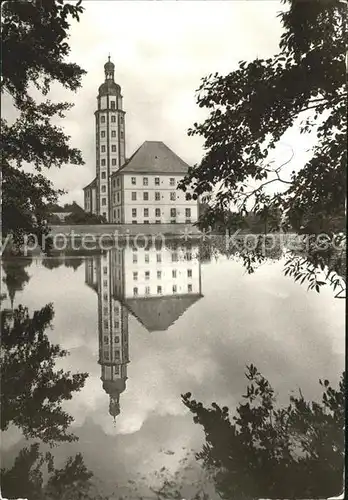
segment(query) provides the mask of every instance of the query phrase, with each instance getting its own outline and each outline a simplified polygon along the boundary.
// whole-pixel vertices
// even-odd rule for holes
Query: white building
[[[109,413],[115,418],[120,412],[120,395],[126,389],[127,367],[129,360],[129,312],[150,332],[157,331],[166,331],[190,307],[202,297],[201,288],[201,271],[197,246],[193,247],[187,245],[183,247],[159,247],[153,246],[144,248],[128,247],[121,249],[113,249],[100,256],[96,256],[86,259],[85,278],[87,285],[98,293],[99,362],[101,366],[101,377],[103,388],[110,396]]]
[[[178,182],[184,177],[188,170],[189,166],[161,141],[145,141],[129,159],[125,159],[125,117],[120,86],[114,82],[114,65],[110,59],[104,66],[105,74],[105,81],[99,88],[97,99],[97,109],[95,113],[96,123],[96,178],[84,188],[84,205],[87,212],[104,216],[108,222],[121,224],[138,223],[177,223],[192,224],[198,220],[198,201],[186,200],[185,193],[177,189]]]

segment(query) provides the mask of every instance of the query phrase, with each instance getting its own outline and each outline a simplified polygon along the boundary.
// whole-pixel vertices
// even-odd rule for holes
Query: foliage
[[[71,374],[62,370],[55,370],[55,360],[64,357],[69,353],[56,344],[51,344],[45,332],[50,326],[54,314],[52,305],[48,305],[37,311],[30,317],[28,309],[20,305],[11,314],[8,310],[1,311],[1,330],[2,334],[1,351],[1,374],[2,380],[1,403],[1,429],[6,430],[11,422],[20,428],[26,437],[39,438],[44,442],[52,443],[58,441],[71,441],[75,439],[74,435],[66,432],[73,418],[61,409],[62,402],[71,398],[73,392],[81,390],[87,377],[86,373]]]
[[[2,140],[2,157],[1,161],[3,188],[2,208],[3,234],[12,233],[17,244],[22,241],[24,234],[32,233],[38,236],[47,232],[45,212],[47,203],[55,203],[61,191],[57,191],[41,172],[43,168],[58,167],[68,163],[75,164],[84,164],[80,152],[76,149],[69,146],[69,138],[53,120],[64,118],[65,114],[72,106],[67,103],[53,103],[49,99],[45,99],[53,83],[58,83],[75,92],[81,85],[81,77],[86,72],[74,63],[65,61],[71,51],[67,42],[71,18],[78,20],[83,10],[79,2],[72,4],[66,3],[62,0],[34,0],[30,2],[4,2],[1,9],[2,32],[2,62],[1,93],[6,92],[10,97],[17,115],[13,123],[3,117],[1,118]],[[30,95],[33,88],[39,91],[45,100],[39,103]],[[26,163],[33,165],[38,173],[30,174],[22,170]]]
[[[33,261],[29,258],[11,258],[7,259],[2,259],[2,267],[5,274],[2,280],[6,285],[11,302],[13,303],[15,296],[16,292],[22,291],[25,284],[29,282],[30,278],[29,274],[27,273],[26,268],[30,266]]]
[[[202,227],[212,226],[233,206],[244,217],[250,210],[261,216],[274,211],[281,211],[283,229],[291,228],[301,233],[312,234],[327,233],[330,238],[345,226],[346,180],[346,166],[347,162],[346,141],[347,126],[346,111],[347,92],[346,87],[346,3],[338,0],[317,1],[285,0],[286,7],[280,16],[283,27],[278,53],[273,58],[239,62],[239,68],[224,77],[215,73],[203,78],[197,94],[197,104],[211,113],[203,123],[195,123],[189,134],[203,137],[205,154],[200,164],[191,169],[180,186],[186,192],[187,199],[201,197],[202,201],[209,204],[200,222]],[[269,160],[271,153],[280,141],[284,133],[293,127],[304,133],[312,132],[317,135],[317,142],[307,163],[289,175],[281,173],[291,159],[276,167]],[[267,189],[271,183],[277,189],[272,193]]]
[[[65,218],[65,223],[68,224],[99,224],[106,223],[106,219],[104,216],[95,214],[89,213],[83,211],[79,213],[73,213]]]
[[[190,392],[182,396],[184,405],[193,413],[195,423],[203,426],[206,442],[197,457],[214,476],[217,489],[222,498],[324,498],[341,493],[344,461],[344,420],[345,378],[343,374],[337,390],[332,388],[327,380],[319,382],[323,387],[323,397],[321,403],[306,401],[300,390],[299,396],[291,395],[289,406],[277,407],[276,396],[270,384],[258,371],[254,365],[249,365],[246,376],[249,381],[246,393],[243,397],[246,401],[238,405],[234,416],[230,418],[228,408],[212,403],[212,408],[207,408],[193,399]]]

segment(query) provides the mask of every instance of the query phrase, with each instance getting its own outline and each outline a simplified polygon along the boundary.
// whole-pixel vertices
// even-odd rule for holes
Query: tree
[[[257,59],[251,62],[240,61],[238,69],[225,76],[214,74],[204,78],[198,90],[197,104],[211,113],[203,123],[195,123],[189,134],[203,137],[206,152],[200,164],[191,169],[180,186],[184,191],[191,188],[186,198],[201,196],[210,206],[199,223],[206,228],[233,206],[244,216],[249,210],[261,215],[271,211],[280,211],[283,216],[283,229],[291,227],[301,233],[317,235],[325,230],[328,245],[333,247],[334,233],[345,218],[346,190],[346,166],[347,162],[346,141],[347,124],[346,113],[346,3],[339,0],[304,0],[283,0],[287,7],[280,15],[283,28],[278,54],[268,59]],[[269,155],[287,130],[297,126],[302,133],[315,132],[318,139],[311,158],[306,164],[286,177],[283,170],[290,161],[274,166],[269,160]],[[311,254],[316,249],[314,244],[307,253],[311,277],[317,265],[324,267],[328,265],[324,258],[311,260]],[[271,194],[266,189],[271,184],[278,190]],[[313,287],[320,287],[320,281],[316,280]],[[291,262],[296,264],[297,260],[293,257]]]
[[[11,303],[13,304],[16,292],[22,291],[25,284],[29,282],[30,278],[29,274],[27,273],[26,268],[30,266],[33,261],[29,258],[11,258],[2,260],[2,265],[5,275],[2,280],[6,285]]]
[[[222,498],[327,498],[341,493],[343,484],[344,458],[344,423],[345,377],[343,373],[338,389],[333,389],[327,380],[320,381],[324,391],[321,403],[306,401],[301,392],[298,396],[292,395],[288,406],[278,408],[274,390],[269,383],[254,366],[249,365],[246,375],[249,381],[243,403],[238,404],[234,416],[230,417],[228,408],[212,403],[212,408],[206,408],[202,403],[195,401],[189,392],[182,396],[184,405],[193,413],[195,423],[202,425],[205,433],[205,443],[202,450],[196,456],[213,475],[217,490]]]
[[[70,147],[69,138],[60,127],[51,122],[56,118],[63,118],[72,105],[65,102],[55,103],[46,98],[52,84],[58,82],[69,90],[76,91],[81,85],[81,78],[86,72],[75,63],[65,62],[70,50],[67,40],[71,17],[79,21],[79,16],[83,11],[80,0],[72,5],[61,0],[34,0],[30,2],[4,2],[1,12],[2,30],[2,64],[1,91],[9,96],[18,116],[11,124],[7,118],[1,118],[2,140],[2,156],[1,161],[3,197],[2,202],[2,227],[3,235],[12,234],[16,244],[21,242],[24,234],[32,233],[39,237],[46,233],[47,203],[57,203],[57,196],[63,192],[55,190],[52,184],[41,172],[43,168],[58,167],[68,163],[80,165],[84,163],[79,150]],[[45,100],[37,103],[29,93],[33,87],[40,91]],[[26,163],[34,166],[37,173],[31,174],[24,171],[23,167]]]
[[[84,373],[71,374],[62,370],[55,370],[55,360],[68,355],[67,351],[62,349],[56,344],[51,344],[45,332],[50,326],[54,314],[52,305],[48,304],[37,312],[36,310],[31,318],[27,309],[21,305],[12,312],[7,310],[1,311],[1,376],[2,380],[1,403],[1,429],[6,430],[11,422],[21,429],[25,437],[39,438],[44,442],[71,441],[76,439],[74,435],[66,432],[73,419],[68,413],[62,410],[62,402],[71,398],[73,392],[78,391],[83,387],[88,374]]]
[[[65,218],[65,223],[68,224],[100,224],[105,223],[107,222],[104,216],[90,213],[88,213],[82,210],[82,212],[76,213],[78,212],[74,212],[69,215]]]

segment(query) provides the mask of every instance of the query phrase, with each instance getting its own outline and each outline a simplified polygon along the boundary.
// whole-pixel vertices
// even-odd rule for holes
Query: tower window
[[[101,177],[102,179],[106,179],[106,173],[105,172],[101,172]]]
[[[116,136],[116,132],[117,131],[113,130],[111,132],[111,137],[115,138]]]
[[[143,199],[144,201],[148,201],[149,197],[149,193],[148,192],[144,192],[143,195]]]
[[[101,138],[105,138],[105,131],[101,131]]]
[[[136,201],[137,199],[137,193],[136,192],[132,192],[131,197],[132,201]]]
[[[176,199],[176,194],[175,192],[171,192],[170,195],[170,199],[171,201],[175,201]]]
[[[121,114],[120,119],[120,123],[123,124],[124,120],[123,116]]]
[[[101,148],[101,152],[105,152],[106,150],[105,145],[102,145]]]
[[[173,186],[175,185],[175,178],[170,178],[170,185]]]
[[[111,103],[111,109],[115,109],[115,101],[111,101],[110,105]]]
[[[104,194],[106,191],[106,186],[104,185],[101,186],[101,190]]]
[[[115,350],[115,359],[118,360],[120,359],[120,351],[119,350]]]
[[[120,195],[118,191],[117,193],[117,200],[118,204],[120,200]]]
[[[114,340],[116,344],[120,342],[120,337],[119,336],[115,336],[114,339]]]
[[[102,198],[102,206],[105,206],[106,204],[106,198]]]
[[[106,165],[106,161],[107,160],[103,159],[101,161],[101,166],[105,166]]]
[[[124,138],[124,133],[122,129],[120,132],[120,137],[123,138]]]
[[[112,152],[116,152],[116,145],[112,145],[112,149],[111,147],[112,151]]]
[[[114,157],[112,160],[112,164],[114,167],[117,163],[117,161]]]
[[[146,186],[148,185],[148,177],[143,177],[143,185]]]
[[[111,122],[114,123],[116,122],[116,116],[115,115],[111,115]]]
[[[101,120],[100,118],[101,123],[105,123],[105,116],[103,115],[101,115]]]
[[[155,185],[160,185],[160,178],[159,177],[155,177]]]
[[[160,192],[155,192],[155,201],[160,201]]]

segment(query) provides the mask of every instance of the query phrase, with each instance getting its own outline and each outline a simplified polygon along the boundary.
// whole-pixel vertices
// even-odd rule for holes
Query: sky
[[[216,71],[224,75],[236,69],[239,61],[270,57],[278,51],[278,45],[282,30],[277,14],[285,7],[277,0],[191,1],[99,1],[84,0],[85,11],[78,22],[73,21],[70,31],[71,59],[87,71],[82,81],[82,87],[75,94],[55,84],[50,95],[51,100],[74,102],[74,106],[62,124],[66,133],[71,136],[71,146],[81,149],[85,166],[68,165],[59,170],[54,168],[47,174],[56,188],[64,189],[69,193],[60,198],[63,203],[74,201],[83,204],[83,188],[95,177],[95,112],[98,87],[104,80],[104,66],[109,53],[115,65],[115,80],[121,85],[126,115],[126,154],[128,158],[145,140],[157,140],[165,143],[187,162],[192,165],[200,161],[203,153],[201,137],[188,137],[187,131],[194,123],[203,119],[206,113],[196,105],[195,90],[199,87],[201,78]],[[280,148],[280,156],[285,160],[289,158],[291,149],[288,144],[296,144],[295,162],[303,163],[308,143],[292,131],[286,137]]]

